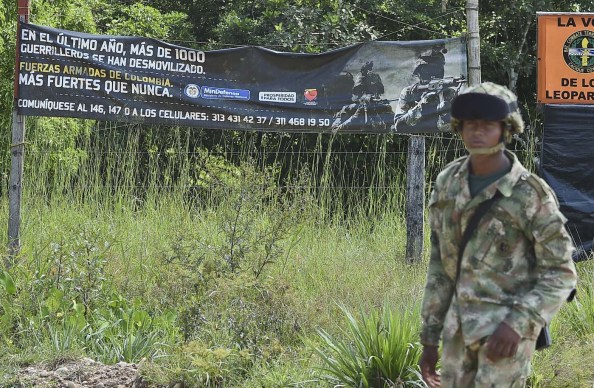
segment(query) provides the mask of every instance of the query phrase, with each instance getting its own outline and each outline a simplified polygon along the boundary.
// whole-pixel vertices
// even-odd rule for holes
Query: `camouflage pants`
[[[486,358],[486,349],[485,340],[478,341],[470,346],[465,346],[461,332],[459,331],[450,339],[444,339],[443,347],[441,377],[441,388],[472,388],[493,387],[500,388],[507,387],[511,388],[524,387],[531,370],[530,362],[534,352],[535,340],[522,340],[514,357],[502,359],[494,363]]]

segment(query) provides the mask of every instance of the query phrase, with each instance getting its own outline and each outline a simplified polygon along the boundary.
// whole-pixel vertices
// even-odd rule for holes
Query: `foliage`
[[[151,359],[159,355],[160,349],[175,338],[177,332],[173,326],[177,316],[169,312],[162,314],[151,314],[137,301],[131,304],[119,294],[112,289],[106,276],[105,269],[111,246],[100,231],[87,224],[77,232],[69,231],[69,239],[51,243],[45,250],[50,252],[47,257],[37,257],[33,263],[35,270],[32,274],[22,264],[16,268],[21,271],[17,276],[4,272],[1,278],[5,291],[5,296],[1,298],[0,320],[3,324],[0,335],[12,338],[11,343],[20,346],[35,346],[54,355],[73,353],[94,355],[97,359],[112,363],[120,361],[137,362],[144,358]]]
[[[188,386],[218,387],[227,385],[230,380],[241,378],[249,368],[252,361],[252,356],[248,351],[244,350],[231,349],[222,347],[214,348],[210,348],[196,341],[193,341],[183,346],[179,355],[181,364],[187,366],[173,370],[173,377],[174,381],[181,381]]]
[[[409,365],[416,365],[412,357],[418,347],[405,345],[416,341],[419,326],[418,309],[410,306],[422,293],[425,266],[411,267],[403,264],[405,229],[396,209],[380,220],[361,216],[347,222],[325,222],[316,211],[302,211],[300,220],[290,220],[277,244],[281,250],[277,259],[266,265],[259,276],[253,271],[258,245],[247,247],[234,272],[224,259],[229,247],[224,226],[231,218],[222,214],[237,214],[233,207],[242,186],[243,166],[226,181],[225,188],[214,200],[193,208],[174,192],[147,198],[140,208],[113,198],[113,205],[57,194],[47,204],[33,196],[27,199],[28,214],[35,218],[23,231],[24,253],[10,270],[11,281],[0,284],[0,344],[6,353],[0,356],[0,370],[52,359],[86,356],[109,363],[125,360],[142,361],[143,377],[152,384],[167,385],[178,381],[191,386],[243,386],[247,387],[322,386],[332,380],[320,377],[320,368],[329,368],[320,354],[303,346],[301,338],[309,338],[325,355],[337,358],[315,327],[349,352],[392,352],[400,363],[409,351]],[[593,379],[585,365],[592,337],[577,339],[569,323],[561,320],[554,326],[554,347],[538,355],[534,382],[540,381],[541,387],[568,386],[574,377],[585,385]],[[260,210],[244,215],[253,219],[253,231],[268,224],[265,217],[253,217],[258,212],[274,213],[267,210],[275,201],[254,194],[249,197],[263,201],[243,206]],[[337,307],[328,301],[328,294],[343,306],[342,312],[357,310],[361,313],[346,320],[346,326],[336,318]],[[591,267],[583,266],[580,273],[587,284]],[[391,306],[409,306],[375,311],[387,299]],[[256,174],[253,179],[262,187],[262,176]],[[366,341],[372,345],[357,348],[354,344]],[[393,361],[388,364],[395,368],[399,362]],[[401,327],[401,333],[388,327]],[[388,359],[380,356],[372,362]]]
[[[152,359],[160,357],[167,353],[171,344],[175,343],[177,330],[176,323],[177,315],[173,312],[169,311],[157,316],[144,309],[140,300],[135,300],[131,307],[124,298],[119,295],[115,296],[108,304],[108,308],[101,309],[93,314],[91,329],[87,331],[85,339],[88,344],[88,351],[101,361],[105,363],[115,363],[120,361],[135,362],[145,359]]]
[[[533,372],[530,378],[529,387],[590,386],[594,380],[594,373],[590,365],[592,344],[594,340],[594,328],[592,324],[593,296],[592,290],[594,261],[590,260],[576,263],[578,274],[577,296],[575,300],[569,303],[564,303],[560,311],[553,319],[550,326],[552,339],[552,346],[542,351],[536,352],[533,362]]]
[[[81,32],[114,35],[124,35],[141,36],[172,41],[190,39],[187,14],[170,9],[160,11],[150,5],[146,5],[141,2],[134,2],[125,5],[120,3],[102,0],[83,1],[79,0],[39,0],[32,2],[31,22],[38,24],[58,28]]]
[[[528,101],[530,105],[534,104],[533,94],[536,89],[536,79],[535,75],[536,65],[536,12],[571,12],[579,11],[584,2],[559,0],[518,1],[510,1],[496,4],[488,2],[481,2],[480,17],[481,43],[483,78],[507,85],[514,91],[518,85],[518,91],[521,101]]]
[[[58,0],[54,1],[48,0],[31,1],[31,13],[30,22],[35,24],[76,31],[83,31],[89,33],[97,33],[97,27],[93,15],[94,10],[92,6],[93,2],[77,0],[73,1],[67,0]]]
[[[465,13],[464,9],[465,1],[448,1],[448,8],[444,9],[441,0],[415,1],[404,1],[392,0],[380,2],[365,0],[361,0],[352,4],[357,17],[363,17],[380,32],[379,40],[405,41],[414,40],[439,39],[460,36],[466,29]]]
[[[25,163],[25,170],[42,168],[49,173],[44,176],[50,180],[41,185],[35,188],[43,190],[52,186],[61,179],[75,175],[79,172],[80,167],[88,157],[88,151],[78,146],[78,139],[89,135],[94,121],[88,120],[81,120],[47,117],[30,117],[27,121],[27,136],[30,140],[27,145],[25,157],[35,155],[31,160],[38,163]]]
[[[178,41],[186,42],[190,40],[191,36],[189,32],[190,27],[187,22],[187,15],[181,12],[171,11],[163,13],[152,7],[138,2],[127,7],[109,7],[109,13],[103,15],[101,22],[106,28],[104,33],[110,35],[118,35],[141,36],[171,41]]]
[[[372,27],[363,20],[354,16],[352,11],[348,5],[339,1],[316,1],[302,0],[294,2],[287,2],[276,0],[268,0],[260,2],[237,1],[222,14],[215,35],[220,43],[270,45],[281,47],[287,51],[312,52],[320,52],[345,44],[375,39],[376,35]]]
[[[0,284],[6,294],[11,295],[15,294],[16,292],[16,287],[13,279],[9,272],[3,270],[0,274]]]
[[[417,366],[421,353],[421,347],[416,341],[420,328],[414,319],[419,313],[419,308],[405,308],[394,311],[385,305],[382,312],[372,311],[366,314],[362,311],[358,320],[342,305],[341,309],[347,318],[348,330],[343,332],[345,339],[335,338],[322,329],[317,330],[323,342],[320,346],[314,346],[315,351],[319,354],[326,365],[321,370],[326,373],[323,377],[334,383],[354,387],[386,387],[423,386]]]

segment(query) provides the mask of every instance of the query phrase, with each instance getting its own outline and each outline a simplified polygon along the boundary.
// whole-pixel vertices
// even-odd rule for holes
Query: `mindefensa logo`
[[[234,89],[222,88],[206,86],[201,87],[201,94],[203,98],[208,99],[222,99],[245,100],[250,100],[250,90]]]
[[[581,73],[589,73],[594,72],[594,31],[582,30],[583,31],[578,31],[570,35],[564,44],[563,49],[563,53],[564,59],[568,66],[575,71]]]
[[[296,103],[296,92],[259,92],[259,101],[269,102],[286,103]]]

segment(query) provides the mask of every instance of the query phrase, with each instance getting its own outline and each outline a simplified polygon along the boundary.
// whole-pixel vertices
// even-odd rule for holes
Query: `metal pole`
[[[25,146],[25,117],[17,113],[18,83],[19,63],[20,29],[20,22],[28,22],[30,11],[30,0],[17,0],[17,9],[19,24],[17,24],[16,47],[16,53],[14,77],[14,97],[12,120],[11,166],[11,170],[9,184],[9,209],[8,232],[8,253],[11,258],[20,253],[20,235],[21,213],[22,187]],[[10,261],[6,259],[4,263],[5,269],[9,269],[10,265]]]

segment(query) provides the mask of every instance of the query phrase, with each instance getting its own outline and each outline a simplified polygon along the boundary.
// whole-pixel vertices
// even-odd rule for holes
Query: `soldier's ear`
[[[502,131],[501,140],[504,144],[508,144],[511,142],[512,138],[512,131],[513,127],[511,123],[507,121],[503,121],[502,124]]]

